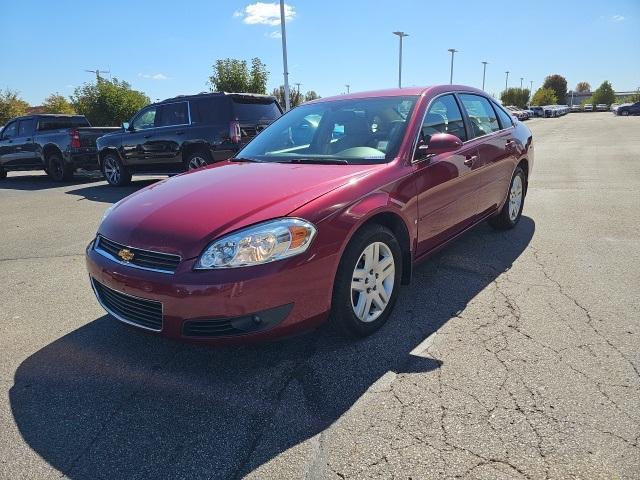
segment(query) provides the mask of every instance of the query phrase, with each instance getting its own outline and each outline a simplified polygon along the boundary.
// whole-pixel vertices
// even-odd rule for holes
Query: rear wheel
[[[356,233],[345,250],[339,266],[334,286],[331,317],[333,322],[344,332],[351,336],[362,337],[372,334],[386,322],[396,301],[402,273],[402,256],[400,246],[392,231],[380,225],[371,225],[365,227]]]
[[[129,184],[131,180],[131,174],[122,164],[119,158],[114,153],[109,153],[104,158],[102,164],[102,171],[105,178],[110,185],[115,186],[124,186]]]
[[[489,222],[495,229],[509,229],[515,227],[521,217],[526,189],[526,176],[522,168],[518,166],[513,175],[509,188],[507,199],[501,211],[496,216],[491,218]]]
[[[49,156],[47,160],[47,164],[48,166],[46,171],[52,180],[59,182],[68,181],[73,179],[74,170],[70,167],[66,165],[61,155],[57,153],[54,153]]]
[[[0,166],[0,180],[3,179],[7,178],[7,171],[3,168],[5,167]]]
[[[211,160],[210,156],[207,152],[203,151],[197,151],[192,153],[187,157],[186,162],[185,161],[187,170],[194,170],[208,165]]]

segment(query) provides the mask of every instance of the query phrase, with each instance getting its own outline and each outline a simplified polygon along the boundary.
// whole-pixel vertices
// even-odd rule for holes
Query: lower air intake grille
[[[119,320],[137,326],[150,330],[157,331],[161,331],[163,324],[163,315],[162,304],[156,301],[144,299],[125,294],[111,289],[92,279],[93,288],[99,301],[105,309]]]

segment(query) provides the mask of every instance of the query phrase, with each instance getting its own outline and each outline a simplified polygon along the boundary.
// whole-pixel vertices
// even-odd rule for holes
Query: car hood
[[[183,259],[197,257],[208,243],[221,235],[252,224],[286,215],[307,203],[347,183],[378,169],[382,165],[334,165],[223,162],[218,164],[155,183],[118,202],[101,225],[98,233],[116,242],[133,247],[181,255]]]

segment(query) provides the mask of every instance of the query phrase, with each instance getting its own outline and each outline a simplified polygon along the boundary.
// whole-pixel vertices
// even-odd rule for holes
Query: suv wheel
[[[51,179],[57,182],[70,181],[73,177],[74,170],[66,165],[62,157],[58,153],[54,153],[48,157],[47,162],[48,167],[47,172]]]
[[[7,177],[7,171],[3,168],[5,167],[0,166],[0,179],[6,179]]]
[[[210,156],[207,152],[201,151],[197,151],[190,154],[187,158],[186,162],[187,170],[194,170],[208,165],[211,160]]]
[[[524,202],[526,187],[526,176],[522,168],[518,166],[513,175],[509,188],[506,201],[501,211],[494,217],[489,220],[490,225],[497,229],[511,229],[517,224],[521,217]]]
[[[629,114],[630,113],[626,110],[623,110],[620,114],[623,116],[628,116]]]
[[[397,298],[402,272],[402,256],[400,246],[392,231],[380,225],[370,225],[357,232],[345,250],[339,266],[334,287],[331,318],[349,336],[363,337],[371,334],[377,330],[387,321]]]
[[[102,164],[102,171],[105,178],[110,185],[115,186],[124,186],[130,183],[131,179],[131,174],[122,164],[118,156],[112,153],[108,153],[104,158]]]

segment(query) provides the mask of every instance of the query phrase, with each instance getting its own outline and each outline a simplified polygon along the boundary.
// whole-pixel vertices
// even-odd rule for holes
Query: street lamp
[[[511,72],[507,71],[504,73],[506,74],[505,85],[505,91],[507,90],[508,86],[508,81],[509,73]]]
[[[284,79],[285,110],[288,111],[290,108],[289,83],[288,79],[289,71],[288,73],[287,56],[286,36],[285,19],[285,11],[284,0],[280,0],[281,33],[282,43],[283,57]]]
[[[484,61],[480,62],[483,64],[483,74],[482,89],[484,92],[485,86],[486,68],[488,62]]]
[[[391,32],[399,37],[399,62],[398,83],[398,87],[401,88],[402,70],[402,57],[403,37],[409,36],[408,35],[408,34],[404,32],[400,31]]]
[[[455,49],[452,48],[447,50],[450,52],[451,52],[451,58],[450,77],[450,84],[452,84],[453,74],[454,55],[457,52],[459,52]]]

